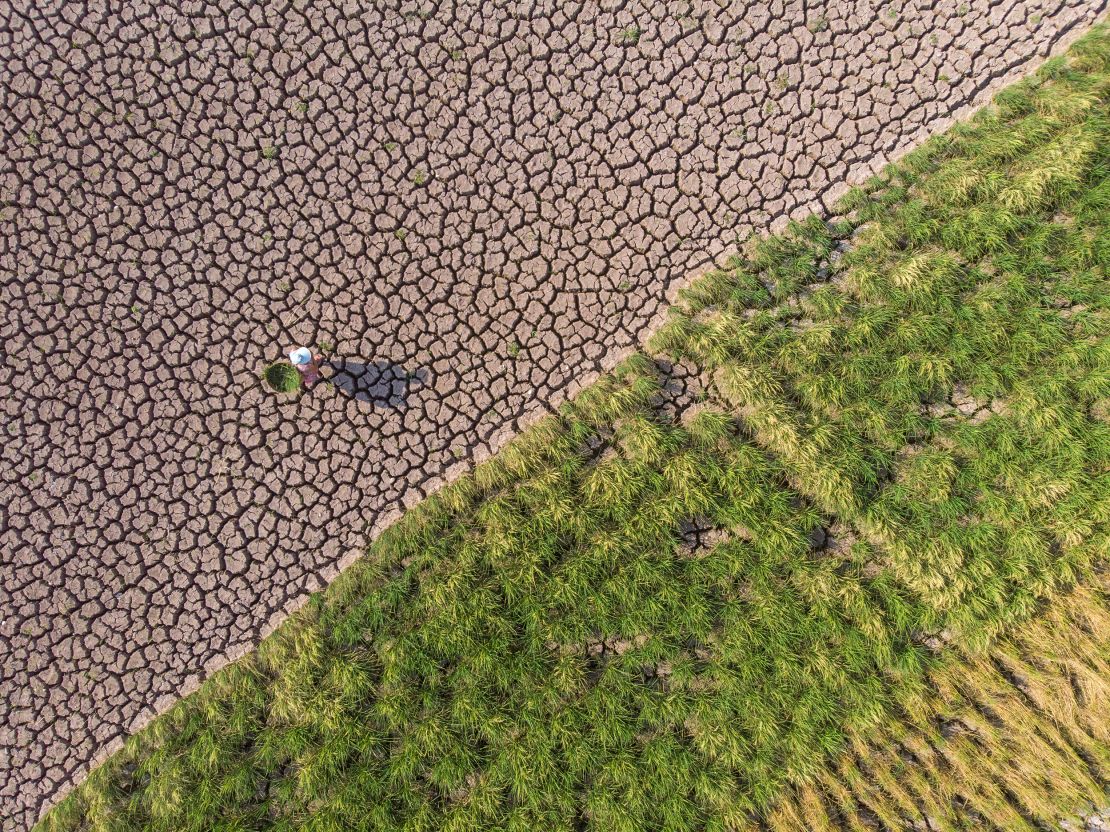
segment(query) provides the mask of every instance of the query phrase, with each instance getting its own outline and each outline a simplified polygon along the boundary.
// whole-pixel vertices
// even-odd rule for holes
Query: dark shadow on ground
[[[342,358],[331,358],[323,363],[323,368],[330,368],[330,373],[326,373],[323,382],[331,384],[342,393],[359,401],[372,403],[377,406],[398,409],[406,408],[408,395],[426,384],[429,374],[426,369],[408,370],[400,365],[384,360],[366,363]]]

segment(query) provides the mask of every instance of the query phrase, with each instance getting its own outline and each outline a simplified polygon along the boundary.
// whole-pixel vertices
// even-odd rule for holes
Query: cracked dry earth
[[[843,180],[858,180],[1062,46],[1105,10],[1106,0],[921,2],[554,4],[355,3],[329,2],[110,4],[16,0],[0,5],[0,298],[4,443],[0,480],[0,688],[0,813],[6,829],[24,828],[126,735],[250,645],[362,550],[373,531],[616,360],[640,339],[674,287],[737,239],[828,205]],[[280,398],[261,389],[259,371],[291,345],[332,343],[334,380],[300,397]]]

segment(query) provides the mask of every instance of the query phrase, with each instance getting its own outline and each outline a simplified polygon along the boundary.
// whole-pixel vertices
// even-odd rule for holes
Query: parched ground
[[[323,3],[129,5],[109,15],[102,4],[20,2],[0,7],[0,221],[0,376],[6,436],[0,470],[0,686],[0,813],[6,828],[21,828],[132,730],[257,639],[362,550],[371,532],[614,361],[640,339],[673,287],[739,237],[822,207],[846,180],[859,179],[1060,46],[1106,10],[1107,0],[1041,2],[742,4],[472,5]],[[332,346],[334,382],[293,400],[268,395],[257,380],[261,367],[298,342]]]

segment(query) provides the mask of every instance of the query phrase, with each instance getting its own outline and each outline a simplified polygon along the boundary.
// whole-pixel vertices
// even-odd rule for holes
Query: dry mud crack
[[[23,828],[126,735],[252,643],[361,551],[372,531],[601,371],[638,342],[674,287],[741,236],[823,208],[846,180],[859,180],[1063,46],[1106,10],[1107,0],[1026,2],[525,4],[383,3],[374,11],[339,2],[104,4],[16,0],[0,7],[0,339],[5,441],[0,476],[0,813],[6,829]],[[258,372],[290,345],[333,344],[335,382],[285,401],[263,391]]]

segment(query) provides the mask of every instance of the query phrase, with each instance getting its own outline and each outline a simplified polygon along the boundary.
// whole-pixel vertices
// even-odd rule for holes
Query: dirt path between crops
[[[1108,1],[832,3],[509,4],[416,2],[371,4],[323,2],[141,4],[108,13],[103,4],[18,0],[0,7],[0,359],[5,439],[0,474],[0,813],[6,830],[24,827],[127,734],[250,645],[360,552],[374,530],[614,362],[639,340],[675,285],[741,236],[820,208],[846,177],[857,180],[1061,47],[1105,10]],[[296,399],[279,400],[257,382],[262,366],[296,343],[333,346],[335,381]]]

